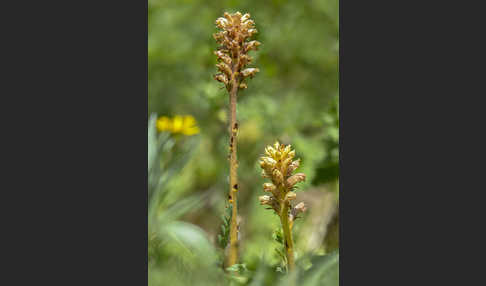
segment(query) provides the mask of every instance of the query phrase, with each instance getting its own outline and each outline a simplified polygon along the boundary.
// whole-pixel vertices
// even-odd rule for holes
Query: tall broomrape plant
[[[270,195],[259,196],[260,204],[270,206],[280,218],[282,229],[284,236],[284,242],[288,267],[289,271],[293,270],[295,265],[294,260],[294,256],[292,234],[292,230],[293,224],[298,215],[306,210],[305,204],[302,202],[292,207],[291,201],[296,199],[296,194],[294,191],[296,184],[305,180],[306,176],[304,173],[291,174],[300,166],[300,159],[294,160],[295,151],[291,149],[291,145],[285,145],[277,142],[272,146],[265,147],[265,156],[261,157],[260,161],[260,165],[263,170],[261,175],[265,178],[269,178],[272,182],[263,184],[264,191],[270,193]]]
[[[223,83],[229,93],[230,107],[229,115],[230,119],[229,131],[230,137],[229,149],[230,153],[229,157],[230,161],[230,181],[229,200],[232,206],[232,212],[230,228],[230,239],[229,252],[226,261],[226,265],[230,266],[238,262],[238,236],[237,213],[237,196],[238,188],[237,169],[238,165],[237,160],[237,140],[238,124],[236,118],[236,114],[237,94],[240,89],[247,89],[246,79],[253,76],[259,71],[258,68],[244,68],[253,60],[247,53],[252,50],[256,50],[260,43],[254,40],[249,40],[257,31],[254,27],[254,21],[250,19],[250,14],[243,15],[239,12],[232,14],[225,12],[223,17],[217,19],[216,24],[219,31],[212,35],[219,45],[216,51],[214,52],[218,59],[217,66],[219,73],[214,76],[215,80]]]

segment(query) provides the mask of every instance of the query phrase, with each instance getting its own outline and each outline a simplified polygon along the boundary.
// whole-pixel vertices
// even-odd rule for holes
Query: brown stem
[[[294,263],[293,242],[292,237],[291,228],[289,224],[289,215],[288,217],[289,202],[286,200],[284,200],[281,209],[280,217],[284,236],[284,241],[289,272],[292,272],[294,268]]]
[[[237,140],[238,124],[236,121],[236,110],[238,86],[238,82],[235,73],[235,67],[233,67],[233,73],[230,94],[230,149],[230,200],[232,204],[232,215],[230,227],[230,239],[229,254],[227,258],[227,267],[237,263],[238,261],[238,239],[237,210],[237,198],[238,186],[237,169],[238,165],[237,160]]]

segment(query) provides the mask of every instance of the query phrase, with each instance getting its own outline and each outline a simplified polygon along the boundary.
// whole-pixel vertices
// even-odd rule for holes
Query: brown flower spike
[[[245,68],[253,59],[248,55],[249,51],[258,49],[260,42],[254,40],[250,42],[250,39],[257,31],[254,26],[255,24],[248,13],[243,15],[239,12],[232,14],[225,12],[223,17],[217,18],[216,24],[220,31],[212,35],[219,44],[218,50],[214,52],[220,62],[216,65],[220,73],[216,74],[214,77],[217,81],[224,83],[229,92],[233,86],[240,89],[248,88],[245,82],[247,77],[252,77],[260,70],[257,68]]]
[[[291,233],[293,222],[297,219],[299,214],[306,211],[305,204],[302,202],[293,207],[291,201],[296,200],[296,193],[293,191],[297,183],[305,181],[306,177],[304,173],[292,174],[300,166],[300,159],[294,160],[295,155],[295,151],[291,150],[291,146],[282,144],[277,142],[272,146],[265,147],[265,156],[260,158],[260,165],[263,170],[261,175],[265,178],[269,178],[272,182],[263,184],[264,191],[272,195],[259,196],[260,204],[270,206],[280,218],[284,235],[287,260],[290,272],[294,267],[293,242]]]
[[[232,215],[230,227],[230,238],[228,254],[226,258],[226,268],[238,262],[238,249],[237,200],[238,188],[237,169],[238,165],[237,160],[237,144],[238,124],[236,118],[236,114],[237,94],[239,90],[247,88],[246,79],[253,76],[259,71],[258,68],[245,68],[253,59],[247,54],[252,50],[256,50],[260,44],[258,41],[250,41],[251,36],[258,32],[254,26],[254,21],[250,19],[250,15],[238,12],[231,14],[225,12],[223,17],[216,19],[216,25],[219,31],[213,35],[219,45],[216,51],[214,52],[218,59],[217,66],[219,73],[213,76],[217,81],[222,82],[225,86],[229,94],[230,105],[229,116],[230,121],[229,130],[230,141],[229,142],[230,177],[229,196],[229,202],[232,206]]]

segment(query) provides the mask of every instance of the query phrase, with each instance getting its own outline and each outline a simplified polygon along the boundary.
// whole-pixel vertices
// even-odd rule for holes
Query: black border
[[[4,180],[9,181],[8,193],[14,197],[1,199],[14,207],[3,216],[10,219],[13,229],[5,230],[12,238],[8,253],[3,256],[19,273],[8,270],[14,284],[33,284],[22,281],[28,279],[53,285],[147,285],[147,106],[148,96],[147,73],[148,1],[120,1],[114,2],[84,1],[77,3],[52,3],[32,4],[22,3],[20,7],[3,10],[14,16],[8,29],[13,38],[4,38],[3,42],[12,49],[8,52],[10,74],[3,81],[12,87],[8,94],[15,103],[3,104],[8,109],[19,106],[9,117],[16,134],[4,134],[5,138],[12,138],[11,161],[6,163],[11,170]],[[13,11],[22,11],[21,16]]]
[[[18,4],[19,8],[3,9],[13,16],[2,41],[6,46],[4,69],[10,72],[2,80],[4,110],[14,109],[13,114],[4,118],[5,164],[8,169],[2,178],[5,184],[3,203],[14,208],[4,212],[7,222],[4,236],[10,240],[3,255],[19,272],[3,271],[19,284],[25,279],[64,285],[81,284],[147,285],[147,280],[147,85],[147,1],[83,2],[68,7],[65,3]],[[466,11],[458,4],[433,6],[422,1],[401,3],[392,1],[340,1],[340,285],[397,285],[438,284],[437,280],[453,281],[468,265],[466,257],[455,253],[472,253],[469,231],[479,228],[471,223],[482,202],[462,193],[468,190],[480,193],[483,187],[472,186],[480,168],[472,171],[465,159],[478,157],[475,151],[484,149],[479,139],[467,137],[482,133],[481,104],[474,101],[483,97],[481,71],[474,71],[466,64],[479,62],[473,55],[483,54],[480,43],[464,43],[465,39],[481,39],[483,25],[472,22],[474,11]],[[471,280],[474,273],[467,271],[464,279]]]

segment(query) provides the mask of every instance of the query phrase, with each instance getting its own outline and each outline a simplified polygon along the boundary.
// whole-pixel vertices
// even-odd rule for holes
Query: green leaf
[[[306,286],[318,285],[327,286],[339,286],[339,251],[335,251],[331,253],[323,256],[318,256],[313,258],[312,261],[313,266],[307,271],[301,275],[302,279],[299,285]]]
[[[231,266],[226,268],[227,271],[237,272],[241,274],[242,274],[248,271],[246,264],[235,264]]]

